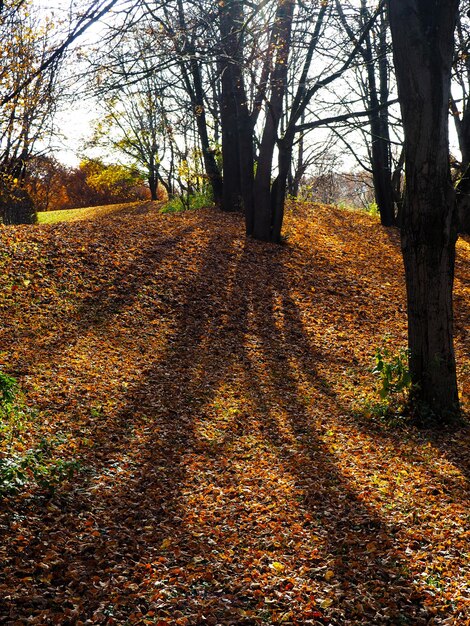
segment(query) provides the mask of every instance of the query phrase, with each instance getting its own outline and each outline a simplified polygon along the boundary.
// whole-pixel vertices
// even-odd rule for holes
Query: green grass
[[[105,216],[115,212],[122,212],[124,208],[128,207],[130,208],[142,203],[138,202],[124,203],[102,206],[90,207],[64,210],[41,212],[38,213],[38,224],[52,224],[67,221],[76,221]]]

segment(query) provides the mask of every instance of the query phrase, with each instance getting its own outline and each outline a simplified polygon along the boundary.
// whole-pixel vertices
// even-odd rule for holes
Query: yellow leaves
[[[361,291],[361,301],[370,321],[358,323],[356,303],[347,286],[361,274],[381,277],[379,285],[397,270],[389,259],[375,268],[380,228],[362,272],[356,253],[335,257],[335,252],[363,248],[364,234],[355,228],[355,218],[322,207],[295,228],[289,244],[278,249],[243,239],[240,218],[207,211],[165,217],[141,215],[121,206],[119,214],[87,213],[94,221],[0,231],[3,257],[2,362],[25,374],[30,405],[46,408],[20,443],[26,451],[46,432],[55,431],[67,435],[60,453],[77,452],[92,472],[46,501],[28,495],[27,515],[9,516],[11,538],[2,546],[3,594],[14,598],[20,586],[24,598],[44,597],[37,620],[76,623],[96,615],[96,623],[182,625],[195,623],[326,623],[330,620],[375,624],[379,606],[390,623],[398,623],[403,606],[411,624],[423,619],[422,589],[450,623],[461,623],[464,607],[468,552],[465,459],[469,444],[465,431],[456,440],[443,435],[432,451],[423,442],[427,435],[372,429],[348,409],[349,399],[339,381],[348,365],[367,368],[373,334],[395,323],[398,297],[392,292],[389,307],[375,311],[376,295]],[[315,237],[337,237],[331,247],[319,246]],[[37,305],[32,285],[38,285],[43,298]],[[334,307],[327,290],[335,286]],[[92,418],[91,407],[104,407]],[[9,280],[20,286],[12,294]],[[55,601],[47,604],[51,587]],[[316,293],[312,295],[312,266]]]
[[[269,565],[270,569],[274,570],[277,574],[283,573],[285,569],[285,565],[280,562],[274,561]]]
[[[171,546],[172,542],[173,541],[169,538],[167,538],[163,540],[160,546],[161,551],[162,550],[166,550]]]

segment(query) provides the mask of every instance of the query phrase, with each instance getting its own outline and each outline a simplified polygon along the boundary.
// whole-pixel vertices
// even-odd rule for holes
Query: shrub
[[[213,201],[211,193],[205,190],[203,191],[190,194],[183,194],[172,199],[165,204],[160,210],[162,214],[182,212],[186,210],[195,210],[207,207],[212,205]]]
[[[391,353],[387,347],[381,346],[375,352],[375,364],[371,371],[377,378],[377,394],[380,399],[368,397],[363,402],[364,413],[369,417],[379,418],[386,421],[391,425],[398,425],[409,416],[410,394],[412,390],[411,378],[408,365],[409,353],[407,349],[401,349],[396,354]]]

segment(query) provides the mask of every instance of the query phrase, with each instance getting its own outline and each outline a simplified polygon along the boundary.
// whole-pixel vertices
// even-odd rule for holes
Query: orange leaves
[[[22,454],[44,437],[57,436],[61,456],[79,458],[85,471],[60,487],[49,500],[39,488],[5,502],[0,527],[7,538],[0,547],[3,570],[0,593],[9,599],[1,617],[12,623],[145,624],[180,626],[247,624],[322,624],[427,623],[433,619],[465,623],[469,440],[465,431],[442,435],[390,430],[351,410],[352,400],[372,383],[368,370],[373,350],[387,331],[401,344],[406,322],[399,310],[404,304],[398,243],[367,216],[317,206],[288,217],[289,244],[279,247],[244,240],[241,218],[209,211],[192,212],[173,217],[136,213],[35,229],[6,228],[1,231],[1,366],[19,377],[28,404],[38,410],[15,444]],[[462,334],[465,311],[459,310],[457,327]],[[462,340],[456,346],[467,363]],[[468,260],[466,246],[459,251]]]

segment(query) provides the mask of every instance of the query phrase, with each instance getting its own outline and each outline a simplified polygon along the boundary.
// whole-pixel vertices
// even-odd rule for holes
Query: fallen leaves
[[[1,337],[0,368],[18,377],[28,406],[35,408],[38,418],[26,423],[14,441],[17,450],[34,449],[42,438],[60,438],[55,454],[79,461],[84,469],[49,495],[34,486],[2,501],[1,524],[0,624],[151,624],[192,626],[198,624],[391,624],[466,623],[469,603],[468,522],[469,430],[429,434],[408,428],[396,431],[354,410],[358,395],[372,393],[374,382],[369,370],[374,351],[387,333],[392,348],[405,342],[404,292],[399,248],[395,233],[384,230],[366,215],[310,205],[288,215],[289,244],[281,247],[244,240],[241,218],[207,210],[172,216],[119,212],[93,220],[49,226],[6,228],[0,231]],[[468,386],[468,241],[460,242],[456,292],[457,351],[461,386]]]

